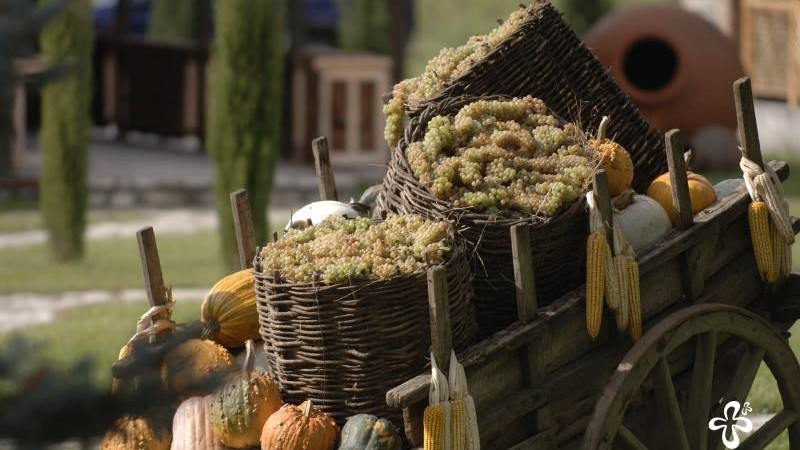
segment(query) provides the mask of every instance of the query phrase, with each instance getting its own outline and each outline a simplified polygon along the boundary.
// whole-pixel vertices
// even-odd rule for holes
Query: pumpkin
[[[687,172],[692,214],[694,215],[701,211],[716,201],[716,195],[712,184],[704,177],[698,174],[691,172]],[[655,200],[663,207],[673,224],[677,222],[677,215],[673,205],[673,201],[670,174],[666,173],[656,178],[647,189],[647,195]]]
[[[610,139],[606,138],[606,132],[609,121],[609,117],[603,117],[598,130],[597,139],[590,141],[590,144],[593,148],[598,158],[600,167],[606,171],[608,182],[609,192],[611,196],[615,196],[630,188],[634,175],[634,168],[633,163],[629,154],[622,146]]]
[[[100,444],[100,450],[166,450],[170,449],[171,436],[168,430],[156,421],[143,417],[126,416],[117,420],[111,429],[107,431]]]
[[[637,253],[667,233],[672,229],[672,223],[660,204],[651,198],[643,195],[634,195],[630,204],[616,214],[617,221],[627,239]]]
[[[263,429],[261,437],[261,448],[272,450],[333,450],[337,440],[339,429],[333,418],[313,407],[312,402],[308,400],[299,406],[286,404],[268,419]]]
[[[175,413],[172,428],[172,442],[170,450],[223,450],[224,448],[215,436],[209,420],[208,407],[209,397],[203,397],[195,396],[182,402]]]
[[[214,389],[212,385],[216,378],[229,372],[236,367],[232,356],[226,349],[213,341],[200,339],[189,339],[176,347],[165,355],[162,367],[162,378],[165,386],[170,390],[179,394],[183,398],[187,398],[193,395],[205,395]]]
[[[402,450],[402,440],[396,428],[387,419],[380,419],[372,415],[364,414],[359,414],[348,418],[342,430],[339,450]]]
[[[122,392],[128,385],[125,380],[120,379],[116,378],[112,378],[112,383],[111,390],[112,394],[118,394]],[[118,356],[118,361],[126,358],[133,353],[133,343],[129,342],[124,345],[120,350]]]
[[[201,305],[201,319],[205,326],[205,336],[228,348],[242,347],[248,339],[259,339],[259,324],[254,283],[254,277],[251,269],[245,269],[227,276],[214,285],[204,299]]]
[[[280,408],[283,404],[277,384],[264,373],[252,371],[253,351],[253,341],[247,341],[247,356],[241,373],[233,377],[210,397],[209,410],[214,431],[224,445],[235,448],[258,447],[262,430],[268,418]]]

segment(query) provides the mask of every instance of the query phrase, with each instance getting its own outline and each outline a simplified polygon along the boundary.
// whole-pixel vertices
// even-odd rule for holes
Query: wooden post
[[[315,161],[315,165],[318,181],[319,192],[321,200],[338,200],[338,196],[333,172],[330,161],[329,146],[327,138],[323,136],[317,138],[312,141],[312,149]]]
[[[255,237],[252,218],[252,212],[250,206],[248,193],[243,188],[230,194],[231,203],[235,232],[237,240],[240,265],[242,269],[251,268],[255,255]]]
[[[607,174],[604,169],[598,169],[593,176],[593,189],[596,205],[601,215],[604,224],[609,245],[613,253],[613,210],[611,204],[611,198],[609,190]]]
[[[431,346],[433,355],[439,368],[446,374],[448,373],[451,352],[452,350],[452,336],[449,312],[449,304],[447,284],[447,276],[446,269],[442,266],[436,266],[427,271],[428,298],[430,313],[431,337]]]
[[[152,227],[146,227],[137,231],[137,238],[141,263],[143,271],[145,286],[147,292],[149,304],[155,306],[166,304],[168,300],[164,283],[154,232]],[[150,343],[154,343],[168,333],[166,331],[150,338]]]
[[[738,134],[741,146],[742,154],[763,168],[764,161],[762,157],[755,113],[751,81],[747,76],[736,81],[733,86],[736,107],[738,126]]]
[[[680,130],[674,129],[666,133],[665,138],[667,159],[670,174],[673,202],[673,206],[676,216],[676,227],[679,229],[685,229],[693,225],[693,215],[688,183],[688,179],[686,163],[684,157],[684,146],[682,134]]]
[[[511,242],[516,290],[516,295],[518,318],[519,322],[524,324],[535,318],[538,308],[535,287],[535,280],[529,226],[527,223],[514,225],[511,229]]]

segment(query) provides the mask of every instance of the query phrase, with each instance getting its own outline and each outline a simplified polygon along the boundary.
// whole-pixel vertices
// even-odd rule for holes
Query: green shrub
[[[338,0],[339,14],[339,45],[343,48],[353,50],[364,50],[384,53],[388,51],[389,28],[387,5],[387,0]]]

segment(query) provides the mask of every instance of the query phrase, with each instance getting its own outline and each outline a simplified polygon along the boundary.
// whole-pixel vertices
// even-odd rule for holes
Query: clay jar
[[[653,5],[623,8],[604,17],[586,34],[586,43],[596,54],[604,66],[608,67],[616,80],[654,127],[664,132],[677,127],[690,137],[697,131],[712,126],[735,130],[737,125],[731,84],[743,74],[735,42],[721,33],[715,26],[694,13],[670,5]]]

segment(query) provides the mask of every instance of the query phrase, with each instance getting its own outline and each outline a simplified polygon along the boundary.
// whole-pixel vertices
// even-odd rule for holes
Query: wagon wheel
[[[738,434],[743,441],[739,449],[747,450],[764,448],[788,428],[791,449],[800,449],[800,365],[783,335],[768,322],[746,310],[725,305],[705,304],[685,308],[658,322],[627,354],[618,366],[598,401],[585,433],[582,449],[586,450],[625,449],[648,450],[660,449],[699,450],[722,448],[721,431],[710,432],[708,428],[710,418],[723,416],[723,406],[732,399],[744,403],[762,359],[777,383],[784,409],[750,435]]]

